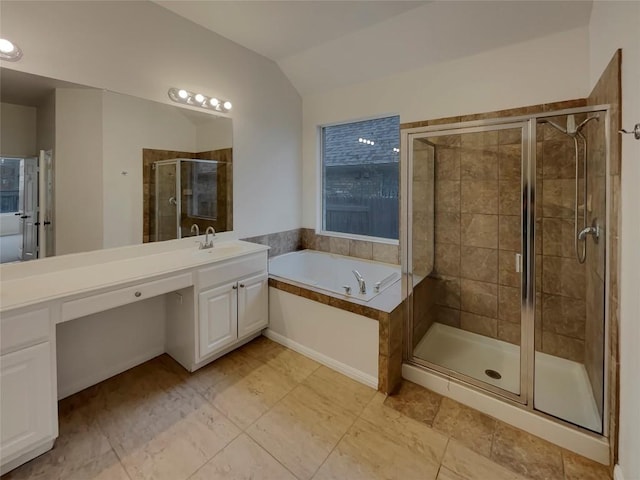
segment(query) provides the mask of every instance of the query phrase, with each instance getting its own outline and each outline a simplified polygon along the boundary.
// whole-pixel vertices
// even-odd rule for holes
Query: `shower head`
[[[581,131],[586,124],[590,121],[595,119],[599,121],[599,118],[596,116],[592,116],[588,117],[583,121],[576,127],[575,124],[575,118],[573,114],[569,114],[567,117],[567,127],[566,129],[562,127],[556,123],[552,121],[547,119],[543,119],[539,120],[539,123],[542,124],[546,123],[562,133],[571,137],[574,137],[578,135],[582,136]]]

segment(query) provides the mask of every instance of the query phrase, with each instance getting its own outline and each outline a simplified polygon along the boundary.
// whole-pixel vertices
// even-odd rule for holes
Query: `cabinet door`
[[[245,336],[256,332],[268,326],[268,277],[265,273],[244,279],[239,282],[238,297],[238,337],[241,338]]]
[[[53,397],[50,342],[46,342],[1,356],[0,381],[1,400],[0,405],[0,457],[4,459],[25,453],[40,442],[53,438],[57,417],[56,403]]]
[[[219,287],[204,291],[199,294],[199,355],[201,359],[232,344],[238,338],[237,331],[237,283],[233,282]]]

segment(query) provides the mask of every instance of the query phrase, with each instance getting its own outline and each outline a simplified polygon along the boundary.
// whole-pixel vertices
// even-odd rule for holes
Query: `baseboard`
[[[58,401],[85,389],[132,368],[165,353],[164,344],[162,347],[142,354],[104,370],[93,373],[89,376],[83,378],[69,385],[58,385]]]
[[[272,340],[322,364],[374,389],[378,389],[378,379],[372,376],[327,356],[290,339],[269,329],[263,331],[263,335]]]
[[[622,471],[622,467],[618,464],[616,464],[614,468],[614,480],[624,480],[623,472]]]

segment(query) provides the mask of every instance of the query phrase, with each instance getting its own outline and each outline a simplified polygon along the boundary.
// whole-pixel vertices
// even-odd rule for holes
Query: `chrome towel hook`
[[[640,123],[636,123],[634,127],[633,131],[628,131],[624,129],[619,130],[619,133],[629,134],[633,134],[636,140],[640,140]]]

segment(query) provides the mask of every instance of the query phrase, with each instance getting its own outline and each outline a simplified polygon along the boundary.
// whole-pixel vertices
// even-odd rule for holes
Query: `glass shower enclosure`
[[[405,156],[404,184],[407,194],[403,207],[409,304],[407,327],[407,361],[526,408],[605,435],[606,341],[607,229],[608,107],[574,109],[531,116],[477,121],[404,130],[402,139]]]
[[[150,240],[155,241],[161,241],[182,238],[191,234],[190,229],[193,224],[199,225],[203,232],[207,225],[215,226],[219,216],[218,207],[219,184],[225,164],[214,160],[182,159],[171,159],[154,162],[153,167],[154,172],[150,195]]]

